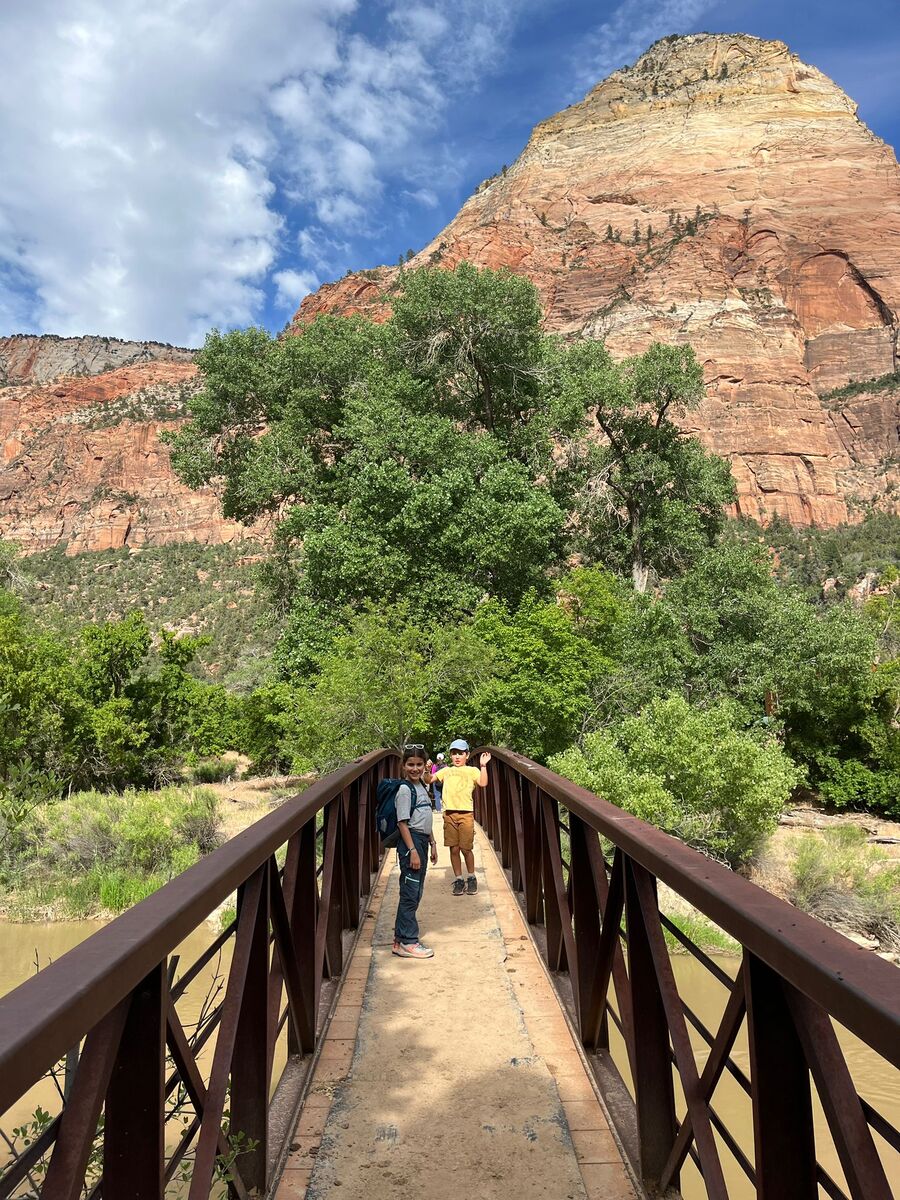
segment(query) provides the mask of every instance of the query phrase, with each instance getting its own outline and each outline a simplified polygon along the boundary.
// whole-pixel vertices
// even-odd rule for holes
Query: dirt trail
[[[513,1197],[517,1200],[584,1200],[600,1193],[584,1184],[557,1083],[531,1041],[508,971],[506,947],[489,885],[493,878],[499,906],[511,903],[495,861],[489,862],[486,878],[481,852],[476,844],[479,890],[477,896],[452,897],[448,852],[429,873],[420,912],[421,939],[435,949],[435,958],[425,962],[396,959],[390,953],[398,887],[397,866],[391,870],[372,941],[371,963],[350,1072],[336,1090],[306,1194],[308,1200],[384,1200],[415,1195],[426,1199],[458,1195],[477,1200]],[[603,1195],[631,1196],[620,1165],[614,1166],[615,1176],[624,1186]]]

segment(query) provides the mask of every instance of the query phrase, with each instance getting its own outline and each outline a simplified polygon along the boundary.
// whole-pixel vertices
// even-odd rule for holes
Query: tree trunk
[[[646,591],[649,577],[649,566],[645,565],[640,534],[640,516],[635,510],[629,510],[629,520],[631,529],[632,551],[632,573],[633,583],[636,591],[642,594]]]

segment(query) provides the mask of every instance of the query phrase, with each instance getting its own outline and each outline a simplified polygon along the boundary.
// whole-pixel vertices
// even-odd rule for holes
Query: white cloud
[[[637,58],[660,37],[689,30],[701,15],[717,7],[720,0],[623,0],[582,47],[577,66],[577,90],[589,89],[615,71]]]
[[[280,308],[294,310],[305,296],[319,287],[321,281],[315,273],[310,271],[300,271],[292,269],[285,269],[277,272],[272,276],[277,288],[276,303]]]
[[[278,147],[267,128],[267,95],[287,75],[328,71],[340,62],[340,20],[354,9],[356,0],[267,0],[264,13],[243,0],[157,0],[70,0],[64,9],[52,0],[37,1],[5,8],[0,21],[0,162],[0,313],[26,317],[24,325],[65,334],[89,332],[196,342],[211,324],[248,323],[259,311],[266,275],[278,255],[282,222],[273,202],[272,162]],[[23,300],[22,280],[31,285]]]
[[[423,187],[416,190],[404,190],[403,194],[426,208],[430,209],[437,208],[439,201],[438,197],[432,189]]]
[[[453,164],[428,139],[441,122],[448,101],[502,61],[505,38],[535,0],[440,0],[384,3],[382,24],[364,36],[352,25],[360,0],[100,0],[32,0],[0,7],[0,330],[24,328],[70,334],[89,332],[197,343],[211,325],[241,325],[260,318],[267,289],[277,288],[280,303],[302,280],[319,277],[342,251],[342,236],[379,227],[378,210],[387,182],[428,208],[437,204],[438,171],[450,172]],[[294,240],[296,225],[306,223],[310,241]]]

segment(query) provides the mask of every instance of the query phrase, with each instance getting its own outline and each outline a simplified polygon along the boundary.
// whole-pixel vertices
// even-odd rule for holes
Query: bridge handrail
[[[490,748],[493,755],[510,766],[579,817],[691,903],[754,954],[896,1066],[900,1066],[900,978],[897,967],[862,948],[828,926],[673,837],[521,755],[503,748]]]
[[[321,1047],[348,948],[361,921],[381,855],[374,818],[376,783],[394,768],[396,751],[377,750],[321,778],[0,999],[0,1117],[51,1072],[59,1092],[57,1115],[37,1118],[37,1132],[20,1144],[0,1131],[13,1157],[0,1167],[0,1197],[13,1195],[25,1180],[49,1198],[81,1196],[83,1184],[94,1200],[155,1200],[192,1155],[190,1200],[206,1197],[217,1170],[228,1170],[231,1193],[241,1200],[266,1191],[286,1155],[314,1056]],[[176,980],[178,956],[169,957],[216,907],[237,891],[237,915]],[[195,1024],[183,1024],[177,1004],[192,986],[208,989]],[[215,1039],[208,1081],[197,1058],[214,1033]],[[230,942],[232,950],[224,984],[217,957]],[[277,1045],[286,1036],[287,1057],[275,1072]],[[56,1075],[65,1057],[65,1089]],[[174,1128],[178,1145],[167,1147],[166,1137]]]
[[[696,850],[513,751],[494,748],[486,792],[476,801],[476,814],[495,847],[600,1086],[630,1163],[652,1195],[674,1195],[688,1156],[698,1168],[708,1200],[725,1200],[734,1193],[726,1178],[721,1155],[727,1151],[759,1196],[774,1200],[890,1200],[893,1194],[873,1132],[887,1143],[887,1153],[900,1154],[900,1130],[856,1089],[832,1017],[894,1066],[900,1061],[900,990],[896,968]],[[659,880],[734,937],[742,947],[736,972],[713,960],[660,908]],[[724,1002],[715,1026],[697,1014],[671,959],[666,937],[673,937],[699,962]],[[727,1074],[751,1107],[752,1159],[724,1118],[717,1089]],[[739,1061],[731,1054],[746,1022],[748,1061]],[[826,1127],[846,1181],[843,1185],[827,1156]],[[699,1062],[692,1040],[698,1038],[709,1050]],[[826,1123],[817,1127],[812,1085]],[[618,1028],[621,1044],[612,1039],[610,1022]],[[702,987],[704,1005],[715,1001]]]
[[[0,1002],[0,1113],[4,1112],[33,1080],[47,1071],[98,1020],[128,994],[162,958],[167,955],[297,830],[331,798],[392,752],[380,749],[322,778],[207,856],[22,984]]]

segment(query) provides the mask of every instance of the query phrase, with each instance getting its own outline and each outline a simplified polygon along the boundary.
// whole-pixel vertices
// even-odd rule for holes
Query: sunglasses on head
[[[404,752],[411,751],[424,751],[425,748],[424,744],[406,744],[403,748]]]

